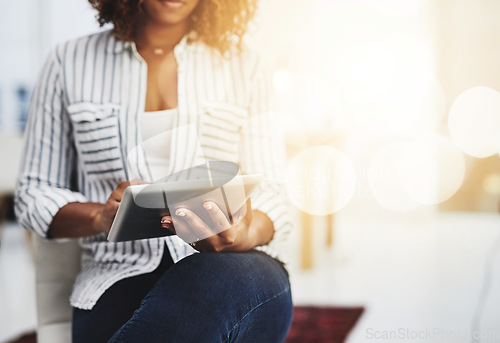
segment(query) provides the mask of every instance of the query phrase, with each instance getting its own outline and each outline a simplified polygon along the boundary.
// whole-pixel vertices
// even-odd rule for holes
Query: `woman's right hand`
[[[94,219],[94,228],[96,232],[104,232],[109,233],[110,229],[119,206],[125,190],[131,183],[127,181],[121,181],[113,191],[106,202],[102,207],[100,211],[97,211],[96,215]]]

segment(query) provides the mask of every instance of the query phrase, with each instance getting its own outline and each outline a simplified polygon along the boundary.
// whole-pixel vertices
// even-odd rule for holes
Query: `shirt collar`
[[[131,41],[125,41],[114,37],[110,30],[110,33],[112,36],[108,43],[106,47],[106,52],[113,54],[119,54],[125,51],[131,51],[135,53],[133,54],[138,54],[135,42]],[[174,48],[174,54],[178,60],[188,48],[189,49],[194,48],[194,40],[196,37],[196,33],[192,31],[185,35],[181,40]]]

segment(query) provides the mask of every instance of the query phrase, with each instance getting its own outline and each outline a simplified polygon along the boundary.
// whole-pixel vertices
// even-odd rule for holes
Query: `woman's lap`
[[[191,255],[167,269],[142,301],[140,307],[134,314],[128,312],[128,318],[132,317],[114,336],[111,342],[244,342],[278,342],[284,340],[291,319],[292,307],[288,276],[281,264],[263,253],[254,251],[245,253],[205,253]],[[130,307],[137,306],[137,299],[131,302]],[[112,306],[108,300],[104,300],[103,305]],[[77,313],[74,320],[79,320]],[[102,324],[94,323],[94,327]]]
[[[149,291],[169,267],[174,265],[167,249],[159,267],[153,272],[140,275],[120,280],[108,289],[100,298],[91,311],[73,308],[72,337],[72,343],[86,343],[90,342],[94,343],[107,342],[112,335],[131,317]]]

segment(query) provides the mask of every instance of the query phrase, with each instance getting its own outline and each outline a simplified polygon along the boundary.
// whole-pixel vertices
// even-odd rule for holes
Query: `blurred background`
[[[500,0],[311,0],[307,1],[263,0],[247,40],[267,61],[275,94],[274,107],[287,136],[288,164],[282,168],[297,225],[287,246],[295,303],[326,306],[363,306],[365,311],[349,337],[348,342],[374,342],[390,331],[404,330],[404,336],[383,341],[470,342],[500,342],[500,118]],[[36,328],[33,280],[33,268],[26,237],[12,218],[10,202],[21,152],[22,134],[33,83],[49,50],[57,43],[99,30],[90,5],[84,0],[21,0],[0,2],[0,158],[0,211],[4,220],[0,234],[0,343]]]

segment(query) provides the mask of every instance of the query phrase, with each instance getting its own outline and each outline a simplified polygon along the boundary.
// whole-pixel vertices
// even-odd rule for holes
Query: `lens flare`
[[[406,190],[402,182],[400,175],[400,163],[402,155],[410,143],[406,141],[398,141],[387,145],[377,152],[370,162],[368,177],[369,185],[373,196],[379,204],[388,209],[396,211],[409,211],[417,208],[420,204],[411,197]]]
[[[474,87],[465,91],[458,96],[454,102],[449,112],[448,125],[449,131],[452,138],[461,149],[467,154],[475,157],[482,158],[490,156],[500,152],[500,93],[491,88],[485,87]]]
[[[294,205],[305,212],[314,215],[326,215],[331,214],[340,210],[350,201],[354,194],[356,183],[356,176],[354,168],[350,160],[343,153],[332,147],[326,146],[317,146],[305,150],[296,155],[289,163],[287,169],[286,184],[287,194]]]
[[[333,64],[333,73],[334,79],[348,102],[352,105],[362,105],[374,101],[385,93],[388,88],[393,84],[399,73],[399,62],[392,51],[378,41],[374,40],[363,40],[353,42],[343,48],[338,54]]]
[[[425,0],[364,0],[368,5],[376,11],[384,15],[391,16],[406,16],[413,15],[417,14],[424,4]]]
[[[359,125],[367,130],[401,135],[411,138],[435,132],[440,126],[444,118],[445,100],[444,92],[439,82],[435,77],[435,63],[433,55],[430,49],[424,41],[410,34],[395,33],[372,40],[357,41],[345,46],[338,54],[332,68],[333,79],[346,102],[349,112]]]
[[[384,120],[388,129],[391,133],[410,138],[415,138],[422,135],[431,134],[438,131],[445,119],[445,94],[441,85],[438,80],[434,78],[430,78],[421,87],[417,87],[406,84],[401,85],[399,89],[395,90],[393,94],[393,99],[381,102],[380,111],[386,114]]]
[[[278,94],[280,109],[293,115],[302,128],[317,131],[324,130],[326,126],[333,126],[337,129],[347,125],[346,112],[344,105],[336,89],[329,80],[316,74],[304,73],[295,75],[293,79],[293,86],[286,93]]]
[[[285,92],[289,90],[292,86],[293,82],[293,77],[291,73],[287,70],[283,69],[278,69],[280,70],[275,71],[273,75],[273,81],[274,89],[278,92]]]
[[[400,177],[405,188],[411,197],[421,204],[437,204],[446,200],[453,196],[463,183],[465,172],[465,161],[462,153],[456,145],[449,138],[439,135],[430,135],[413,141],[405,150],[401,156],[400,165]]]

